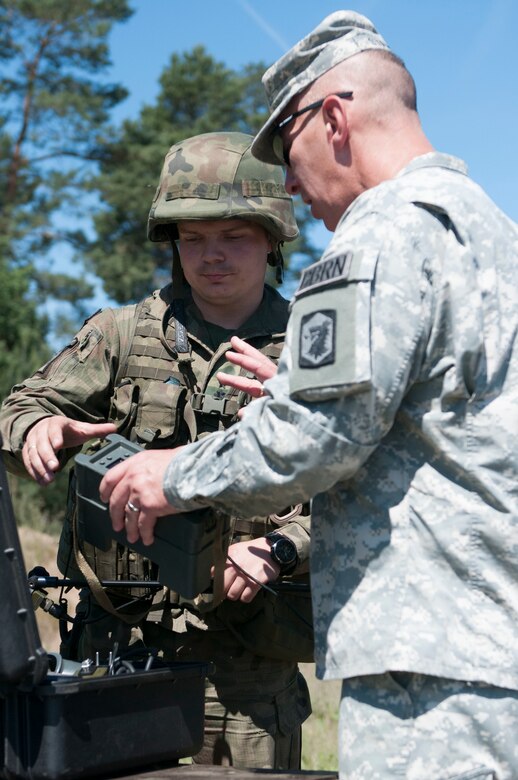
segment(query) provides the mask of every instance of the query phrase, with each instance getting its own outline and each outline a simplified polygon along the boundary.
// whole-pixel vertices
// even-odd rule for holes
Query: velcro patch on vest
[[[187,183],[172,186],[168,188],[164,200],[169,201],[181,198],[193,198],[217,200],[220,192],[220,185],[216,183],[197,182]]]
[[[335,362],[336,356],[336,310],[327,309],[310,313],[302,317],[300,330],[299,353],[299,368],[318,368]]]
[[[175,345],[178,353],[189,353],[189,342],[188,338],[187,331],[184,324],[178,320],[175,320]]]
[[[298,289],[295,293],[295,298],[307,293],[334,283],[347,280],[351,269],[353,254],[351,251],[346,253],[325,259],[320,260],[304,270],[302,274]]]
[[[243,180],[241,184],[242,192],[243,196],[247,198],[256,197],[265,197],[287,199],[288,201],[291,197],[287,192],[283,184],[281,185],[274,182],[255,180]]]

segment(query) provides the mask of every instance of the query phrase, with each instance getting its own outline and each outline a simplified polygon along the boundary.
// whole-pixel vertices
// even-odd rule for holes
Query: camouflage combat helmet
[[[277,166],[262,162],[253,157],[250,150],[253,136],[236,132],[219,132],[199,135],[182,141],[172,146],[166,156],[148,220],[148,238],[153,241],[163,241],[178,238],[177,222],[183,220],[201,220],[243,218],[261,224],[274,241],[277,250],[281,242],[294,240],[298,234],[291,197],[286,193],[282,169]]]

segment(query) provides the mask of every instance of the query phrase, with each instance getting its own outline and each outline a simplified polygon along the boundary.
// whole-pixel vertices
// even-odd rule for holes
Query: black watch
[[[282,534],[273,532],[265,535],[271,546],[270,554],[274,562],[280,565],[280,574],[287,574],[294,570],[298,561],[297,550],[295,545],[292,541]]]

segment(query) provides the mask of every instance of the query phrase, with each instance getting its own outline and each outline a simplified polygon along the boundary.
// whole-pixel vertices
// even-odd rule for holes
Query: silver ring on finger
[[[133,513],[137,513],[140,512],[140,507],[139,507],[128,500],[126,506],[129,511]]]

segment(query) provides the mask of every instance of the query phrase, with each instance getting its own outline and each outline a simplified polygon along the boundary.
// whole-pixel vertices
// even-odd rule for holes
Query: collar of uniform
[[[440,167],[466,175],[468,174],[468,169],[466,163],[462,160],[454,156],[439,152],[433,151],[416,157],[400,171],[394,178],[398,178],[414,171],[425,168],[431,167],[435,168]]]
[[[268,285],[265,285],[263,296],[260,306],[248,320],[236,331],[236,335],[243,337],[250,338],[254,336],[275,335],[285,334],[289,313],[289,302],[285,299],[274,289]]]
[[[464,175],[468,175],[468,169],[466,163],[458,157],[435,151],[414,158],[391,179],[386,180],[376,187],[371,188],[366,190],[362,193],[350,204],[342,215],[336,228],[333,235],[337,236],[340,232],[340,228],[347,220],[352,212],[356,212],[360,209],[366,200],[370,201],[374,195],[376,190],[386,184],[414,172],[428,168],[440,168]],[[323,256],[332,255],[332,250],[334,239],[332,238]]]
[[[275,335],[281,335],[285,333],[287,324],[289,303],[275,290],[268,285],[265,285],[263,296],[260,306],[253,314],[240,328],[236,329],[235,334],[242,338],[251,338],[256,336]],[[186,291],[185,309],[186,315],[186,326],[189,336],[205,344],[206,338],[206,331],[204,321],[198,308],[193,301],[190,291]]]

